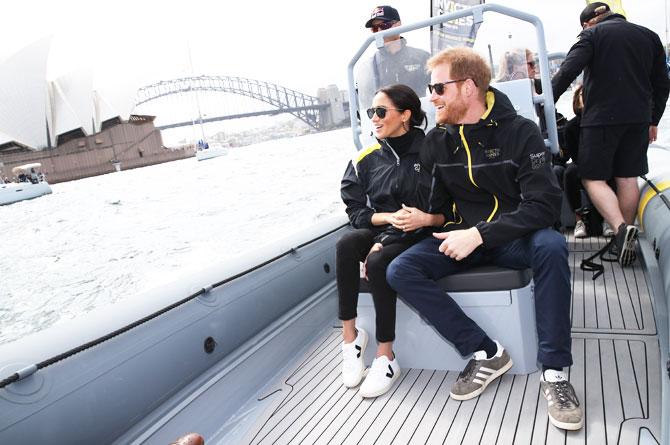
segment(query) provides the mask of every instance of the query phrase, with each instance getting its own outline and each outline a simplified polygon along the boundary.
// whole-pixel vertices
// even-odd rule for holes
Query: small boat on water
[[[344,443],[361,444],[383,443],[626,444],[670,444],[670,365],[668,361],[670,270],[670,223],[667,204],[670,187],[670,148],[650,147],[651,171],[641,192],[639,221],[644,230],[639,240],[638,262],[627,268],[609,262],[598,281],[579,269],[579,262],[607,243],[603,236],[579,240],[568,234],[573,292],[571,312],[574,363],[569,372],[585,411],[585,427],[571,433],[553,427],[548,421],[534,354],[535,335],[532,277],[526,272],[492,268],[469,271],[440,283],[478,322],[488,322],[509,348],[515,363],[524,364],[494,382],[480,397],[462,402],[448,398],[450,388],[463,364],[460,357],[399,300],[398,312],[399,351],[404,373],[390,392],[375,399],[364,399],[340,383],[341,327],[336,315],[335,248],[337,240],[349,229],[345,215],[317,223],[309,229],[222,265],[214,265],[187,279],[169,283],[133,298],[127,305],[94,311],[82,319],[45,330],[0,347],[0,444],[42,444],[167,444],[190,431],[198,431],[208,444]],[[496,5],[483,5],[386,31],[401,33],[469,16],[481,19],[485,10],[500,13],[534,24],[538,32],[540,65],[548,66],[539,18]],[[350,65],[351,111],[355,141],[362,132],[355,122],[357,107],[353,84],[353,65],[375,38],[369,37]],[[359,322],[373,324],[369,294],[359,301]],[[515,107],[534,109],[530,95],[527,80],[524,99],[507,90]],[[550,91],[546,67],[542,73],[543,91]],[[553,117],[553,102],[547,101],[545,112]]]
[[[196,152],[196,157],[198,161],[206,160],[228,154],[228,148],[222,144],[217,142],[213,142],[211,143],[199,141],[197,145]]]
[[[0,177],[0,205],[4,205],[35,198],[52,193],[51,187],[46,180],[44,175],[41,171],[41,163],[31,163],[14,167],[12,171],[18,182],[4,182]]]

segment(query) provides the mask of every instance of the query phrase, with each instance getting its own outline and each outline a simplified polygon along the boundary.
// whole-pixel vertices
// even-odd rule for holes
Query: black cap
[[[603,2],[595,2],[590,4],[581,12],[580,17],[580,25],[581,25],[602,14],[605,12],[610,11],[610,8],[608,4]]]
[[[390,6],[379,6],[374,8],[371,14],[370,19],[366,22],[365,27],[368,28],[372,27],[372,22],[375,20],[381,20],[386,22],[391,21],[400,21],[400,17],[398,11],[394,8]]]

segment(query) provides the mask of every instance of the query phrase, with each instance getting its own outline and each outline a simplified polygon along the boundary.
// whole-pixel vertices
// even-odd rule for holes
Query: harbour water
[[[194,158],[53,185],[53,194],[36,199],[0,207],[0,232],[3,236],[0,266],[0,343],[8,342],[57,323],[65,323],[108,304],[120,304],[142,291],[192,273],[200,268],[225,261],[246,251],[257,248],[310,226],[317,220],[344,211],[338,189],[347,161],[354,153],[350,129],[342,129],[288,139],[279,139],[255,145],[230,149],[228,155],[200,162]]]
[[[349,128],[287,139],[278,139],[250,146],[231,149],[226,156],[199,162],[193,158],[54,185],[52,194],[33,200],[0,207],[0,232],[3,236],[0,260],[0,345],[58,323],[66,323],[94,309],[132,299],[137,293],[188,275],[206,266],[220,263],[309,227],[317,220],[345,212],[339,193],[339,185],[346,163],[354,153]],[[659,126],[659,144],[670,148],[670,113],[666,112]],[[568,91],[558,102],[558,110],[571,117],[571,96]]]

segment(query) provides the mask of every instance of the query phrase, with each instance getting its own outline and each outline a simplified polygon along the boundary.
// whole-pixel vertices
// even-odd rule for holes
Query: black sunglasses
[[[366,110],[367,114],[371,120],[376,112],[377,116],[381,119],[385,119],[387,112],[389,109],[382,107],[373,107]],[[396,109],[391,109],[401,112],[404,110]]]
[[[468,80],[468,78],[464,78],[464,79],[453,80],[444,82],[441,82],[433,84],[429,84],[427,85],[428,89],[431,94],[435,90],[436,94],[440,95],[444,94],[444,90],[446,85],[453,83],[461,82],[464,81]]]
[[[398,22],[394,21],[390,22],[382,22],[375,25],[370,26],[370,28],[373,32],[382,31],[386,31],[386,30],[391,28]]]
[[[396,21],[387,21],[389,22],[384,22],[374,25],[371,26],[371,30],[374,34],[375,33],[381,30],[385,30],[389,29],[395,25]]]

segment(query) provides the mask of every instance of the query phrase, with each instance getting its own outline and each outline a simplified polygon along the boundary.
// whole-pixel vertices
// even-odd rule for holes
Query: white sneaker
[[[607,222],[603,221],[602,226],[602,235],[606,237],[610,237],[614,236],[614,232],[610,225]]]
[[[352,343],[342,343],[342,380],[345,387],[352,388],[358,385],[361,381],[365,373],[364,357],[365,349],[368,342],[368,335],[362,328],[357,328],[357,337]]]
[[[587,237],[587,234],[586,227],[583,221],[579,220],[580,221],[576,221],[576,224],[574,230],[574,237],[577,238],[583,238]]]
[[[359,391],[360,397],[368,398],[380,396],[388,391],[401,374],[401,371],[396,357],[391,361],[385,356],[375,358],[365,379]]]

